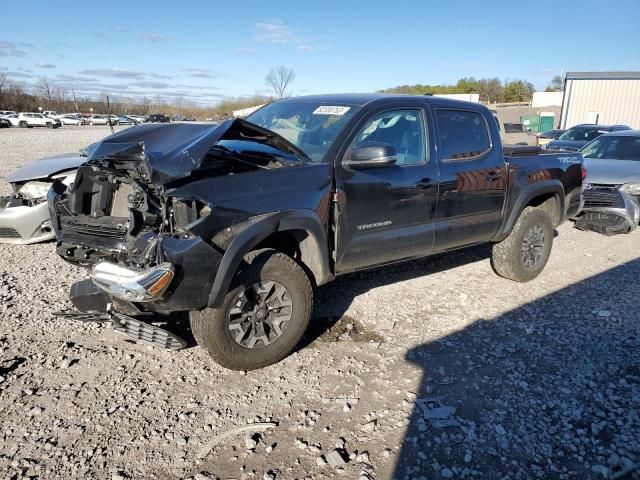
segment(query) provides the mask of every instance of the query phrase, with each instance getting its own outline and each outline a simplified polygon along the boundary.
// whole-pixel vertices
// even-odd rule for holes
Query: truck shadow
[[[396,457],[394,479],[445,478],[527,479],[532,478],[604,478],[622,478],[622,468],[640,460],[637,441],[640,437],[640,420],[637,414],[637,403],[640,396],[640,367],[637,360],[640,347],[640,323],[635,305],[640,281],[640,260],[634,260],[567,287],[494,318],[478,320],[465,329],[409,350],[405,358],[423,371],[401,446]]]

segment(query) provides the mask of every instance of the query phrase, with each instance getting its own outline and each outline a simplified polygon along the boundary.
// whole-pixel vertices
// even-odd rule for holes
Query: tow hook
[[[123,314],[111,310],[105,313],[101,312],[55,312],[54,316],[82,322],[110,322],[114,331],[127,337],[135,341],[171,351],[176,351],[187,347],[187,342],[178,336],[164,329]]]

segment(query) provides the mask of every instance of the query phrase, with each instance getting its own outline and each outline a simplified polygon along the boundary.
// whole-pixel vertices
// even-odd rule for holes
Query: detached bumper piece
[[[58,312],[53,314],[59,317],[82,322],[111,322],[114,331],[127,337],[135,341],[170,351],[176,351],[184,348],[188,345],[186,341],[174,334],[161,328],[126,315],[116,312],[101,313],[99,312]]]
[[[631,225],[627,218],[615,214],[603,212],[586,212],[579,217],[575,224],[575,227],[584,231],[593,231],[607,236],[628,233],[636,227]]]
[[[171,351],[176,351],[185,348],[187,345],[186,341],[172,333],[161,328],[119,313],[115,312],[112,315],[113,330],[136,341]]]
[[[110,322],[115,331],[135,341],[144,343],[167,350],[174,351],[187,347],[187,342],[176,335],[157,326],[113,310],[116,309],[129,312],[133,315],[144,315],[145,313],[138,310],[134,304],[111,298],[90,279],[85,279],[71,285],[70,299],[77,311],[73,312],[59,312],[53,314],[59,317],[82,322]]]

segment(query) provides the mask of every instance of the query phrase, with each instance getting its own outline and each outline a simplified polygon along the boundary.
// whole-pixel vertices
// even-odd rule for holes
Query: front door
[[[400,108],[373,113],[360,124],[342,163],[338,163],[336,179],[337,195],[337,247],[336,272],[343,273],[361,268],[426,254],[431,251],[433,244],[433,222],[437,192],[437,170],[434,162],[430,162],[428,135],[425,111],[419,108]],[[392,145],[396,153],[396,161],[393,165],[364,168],[347,168],[344,163],[351,150],[364,142],[374,142]]]
[[[439,251],[491,240],[498,230],[502,217],[502,212],[506,194],[507,174],[502,149],[493,145],[492,138],[498,138],[498,132],[493,123],[489,124],[481,111],[442,108],[435,110],[438,133],[438,154],[440,178],[437,212],[435,222],[435,250]]]

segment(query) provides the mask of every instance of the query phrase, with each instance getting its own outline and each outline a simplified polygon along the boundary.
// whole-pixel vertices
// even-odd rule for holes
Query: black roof
[[[640,71],[611,71],[607,72],[566,72],[566,80],[595,80],[599,79],[603,80],[610,79],[636,79],[640,80]]]
[[[363,106],[372,102],[379,101],[385,101],[415,99],[427,103],[436,103],[440,105],[452,106],[453,107],[467,106],[471,104],[480,106],[481,104],[442,97],[427,95],[415,95],[388,93],[342,93],[340,94],[324,94],[293,97],[281,100],[282,101],[317,103],[344,105]]]

